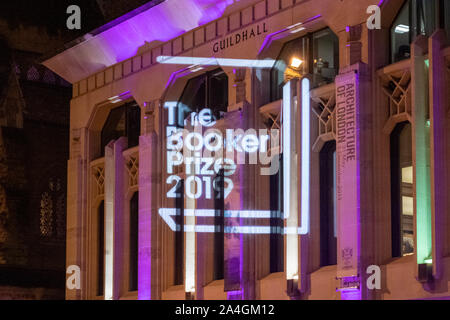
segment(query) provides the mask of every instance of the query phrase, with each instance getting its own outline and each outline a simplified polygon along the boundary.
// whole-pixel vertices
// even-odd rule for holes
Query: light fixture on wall
[[[291,67],[297,69],[303,64],[303,60],[302,60],[297,57],[293,57],[291,60]]]
[[[395,33],[401,34],[408,33],[410,31],[410,27],[406,25],[400,24],[401,25],[396,26],[395,31]]]
[[[302,76],[301,71],[300,73],[300,68],[304,62],[303,60],[298,57],[293,57],[291,58],[290,63],[287,67],[284,74],[284,78],[286,83],[291,80],[295,78],[301,78]]]

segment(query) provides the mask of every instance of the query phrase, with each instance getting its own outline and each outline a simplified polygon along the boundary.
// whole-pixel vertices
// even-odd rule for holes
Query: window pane
[[[270,240],[270,272],[272,273],[283,272],[284,268],[284,223],[282,211],[283,211],[283,157],[281,154],[279,161],[280,168],[277,174],[270,176],[270,204],[271,214],[270,225],[271,229]]]
[[[337,264],[337,247],[336,212],[336,143],[334,142],[328,142],[323,148],[320,154],[320,254],[321,266],[333,265]]]
[[[104,156],[104,148],[112,141],[118,140],[121,137],[128,137],[128,149],[139,145],[140,127],[140,108],[135,101],[111,110],[101,132],[101,155]]]
[[[102,201],[98,208],[97,217],[97,275],[97,296],[104,296],[104,235],[104,221],[105,217],[104,212],[105,207],[104,206],[104,201]]]
[[[102,143],[101,144],[101,150],[103,156],[104,154],[104,149],[111,141],[116,140],[121,137],[126,135],[126,113],[125,115],[126,108],[125,106],[113,109],[112,109],[109,114],[105,124],[102,130],[101,139]]]
[[[184,127],[184,120],[193,112],[197,112],[205,108],[206,108],[206,75],[202,75],[202,76],[194,78],[188,81],[180,100],[178,104],[178,127]]]
[[[128,148],[132,148],[137,146],[139,145],[140,129],[141,125],[140,112],[140,107],[136,105],[132,106],[127,107],[127,130],[128,144]]]
[[[410,13],[411,5],[409,0],[402,8],[391,29],[391,44],[392,56],[391,58],[394,63],[401,60],[410,58],[411,29],[411,24]]]
[[[228,107],[228,78],[225,72],[221,70],[216,70],[218,71],[213,72],[209,78],[209,90],[208,103],[207,107],[213,111],[214,116],[218,119],[220,118],[220,112],[226,112]]]
[[[397,126],[391,136],[391,183],[392,187],[391,191],[392,237],[392,253],[393,257],[397,257],[414,253],[414,248],[413,203],[413,178],[412,155],[412,139],[411,124],[407,123],[402,123]]]
[[[334,82],[335,77],[338,72],[339,58],[339,42],[338,37],[329,29],[327,29],[314,33],[313,38],[313,66],[314,86],[320,86]]]
[[[176,193],[177,197],[175,201],[176,213],[177,214],[175,220],[176,226],[177,226],[175,234],[174,263],[175,261],[174,276],[174,285],[182,285],[184,282],[183,269],[184,271],[184,189],[184,180],[180,180],[177,186]]]
[[[189,80],[178,103],[178,127],[184,127],[184,120],[193,112],[199,112],[203,109],[208,108],[212,110],[214,116],[219,119],[221,112],[226,112],[228,107],[228,78],[225,72],[221,69],[217,69],[208,73]]]
[[[447,34],[447,38],[450,42],[450,1],[446,0],[444,0],[444,8],[443,12],[444,18],[444,26]]]
[[[436,7],[437,3],[436,0],[416,0],[417,11],[417,35],[423,35],[428,37],[432,35],[432,33],[436,30],[437,26],[436,11]]]
[[[138,244],[139,216],[139,194],[137,191],[133,196],[130,201],[130,206],[129,237],[129,291],[134,291],[138,290]]]
[[[292,59],[296,58],[304,61],[299,67],[299,71],[306,74],[308,65],[305,61],[307,61],[307,40],[304,36],[303,38],[296,39],[285,44],[272,70],[271,79],[271,101],[275,101],[282,98],[282,94],[285,77],[284,78],[285,72],[287,67],[291,65]]]
[[[214,266],[213,279],[216,280],[224,279],[224,213],[225,208],[224,193],[224,170],[222,169],[216,177],[215,180],[215,185],[219,187],[215,191],[214,203],[215,211],[215,216],[214,223],[216,230],[214,234]]]

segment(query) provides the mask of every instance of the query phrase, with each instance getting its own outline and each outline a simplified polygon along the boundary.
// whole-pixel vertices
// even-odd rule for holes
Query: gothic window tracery
[[[62,184],[61,179],[57,178],[51,178],[49,181],[47,190],[42,193],[40,203],[40,235],[44,238],[52,238],[61,239],[65,237],[65,209],[66,205],[65,203],[66,199]]]

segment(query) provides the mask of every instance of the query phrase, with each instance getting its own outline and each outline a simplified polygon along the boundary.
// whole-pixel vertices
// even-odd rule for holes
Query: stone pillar
[[[366,65],[359,63],[343,69],[336,80],[336,156],[337,174],[336,178],[337,186],[336,192],[337,204],[337,277],[339,281],[338,285],[341,292],[341,300],[358,300],[364,298],[364,285],[361,280],[365,262],[363,258],[364,254],[362,247],[365,243],[362,229],[369,225],[372,208],[370,198],[372,187],[367,181],[371,181],[371,134],[372,126],[369,120],[370,114],[370,104],[366,104],[365,96],[369,96]]]
[[[123,151],[127,145],[127,139],[123,137],[118,140],[107,145],[105,149],[105,300],[117,300],[120,296],[120,282],[123,272],[122,267],[123,263],[121,256],[123,250],[122,246],[123,230],[124,186],[124,166]]]
[[[347,27],[347,38],[346,55],[347,53],[346,60],[346,65],[352,65],[361,61],[362,59],[362,44],[361,40],[362,34],[362,25],[357,25],[353,26]]]
[[[88,290],[87,263],[86,258],[83,254],[84,243],[83,238],[87,227],[83,225],[83,216],[86,216],[86,207],[87,197],[86,182],[87,178],[86,161],[83,157],[81,151],[87,135],[87,130],[83,129],[72,130],[71,135],[71,141],[70,150],[71,156],[68,162],[67,208],[67,224],[66,247],[66,267],[72,266],[76,266],[80,267],[81,277],[81,286],[80,290],[69,290],[66,285],[66,300],[73,300],[86,299],[88,296]]]
[[[158,215],[156,203],[157,201],[156,192],[157,177],[156,170],[156,160],[158,147],[157,136],[155,130],[155,113],[156,109],[159,105],[159,101],[147,104],[143,110],[143,132],[140,138],[139,153],[139,219],[138,280],[138,300],[144,300],[159,299],[158,289],[157,291],[159,280],[156,272],[157,256],[157,226],[156,219]]]
[[[429,57],[430,61],[429,72],[430,114],[431,163],[431,198],[433,246],[432,260],[433,264],[433,272],[434,278],[439,279],[443,276],[443,259],[445,255],[445,235],[446,231],[448,207],[446,205],[447,198],[450,192],[445,173],[448,162],[445,157],[446,147],[445,131],[446,117],[446,95],[448,88],[446,88],[446,76],[447,68],[445,58],[442,51],[446,43],[446,36],[444,30],[439,30],[433,34],[429,40]]]

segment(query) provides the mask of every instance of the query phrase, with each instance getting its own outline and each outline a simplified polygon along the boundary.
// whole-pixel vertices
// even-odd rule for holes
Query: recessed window
[[[129,291],[138,291],[138,247],[139,215],[139,194],[137,191],[133,196],[130,201],[129,216],[129,276]]]
[[[105,210],[104,201],[102,201],[99,206],[97,212],[97,296],[104,296],[104,270],[105,252],[104,254],[105,248],[105,234],[104,230],[105,226]]]
[[[184,120],[193,112],[199,112],[206,108],[211,109],[215,118],[219,119],[222,113],[226,112],[228,107],[228,77],[222,69],[216,69],[216,70],[209,72],[189,80],[178,103],[178,127],[184,127]]]
[[[215,199],[214,203],[215,209],[215,215],[214,224],[216,229],[214,235],[214,265],[213,280],[219,280],[224,279],[224,212],[225,208],[224,193],[225,189],[224,182],[224,171],[225,170],[221,169],[215,179],[215,184],[217,187],[215,193]]]
[[[413,186],[412,146],[412,139],[411,124],[406,122],[398,125],[391,135],[391,211],[392,241],[392,257],[398,257],[414,253],[414,228],[413,221],[414,209]]]
[[[400,11],[391,28],[391,58],[392,62],[396,62],[410,58],[410,44],[415,40],[417,36],[422,35],[427,37],[431,36],[438,26],[439,16],[443,18],[442,12],[445,12],[444,2],[447,2],[447,8],[448,6],[448,1],[446,0],[443,2],[439,0],[407,0]]]
[[[450,1],[446,0],[441,0],[441,11],[440,9],[441,15],[441,19],[442,23],[441,24],[446,31],[447,35],[447,39],[450,39]]]
[[[320,256],[321,266],[336,265],[337,263],[337,227],[336,192],[336,144],[334,141],[326,143],[320,154]]]
[[[140,127],[140,108],[135,101],[127,104],[111,110],[101,132],[101,153],[104,157],[105,148],[111,141],[119,139],[121,137],[128,137],[128,148],[132,148],[139,145]]]
[[[174,246],[174,285],[182,285],[184,282],[184,277],[183,273],[184,269],[184,205],[185,207],[184,198],[184,180],[180,180],[177,185],[176,190],[176,196],[177,196],[175,200],[176,214],[175,220],[176,226]]]
[[[409,0],[402,8],[391,29],[391,38],[392,54],[391,58],[394,63],[401,60],[410,58],[411,29],[412,26],[411,21],[411,4]]]
[[[334,80],[338,72],[339,62],[339,41],[337,36],[328,28],[290,41],[284,45],[271,73],[271,101],[275,101],[281,99],[283,86],[290,77],[293,76],[312,74],[313,78],[313,86],[315,87],[334,82]]]
[[[283,272],[284,268],[284,231],[283,208],[283,157],[281,154],[279,159],[280,168],[277,174],[270,176],[270,206],[271,214],[270,225],[271,229],[270,240],[270,272],[273,273]]]

